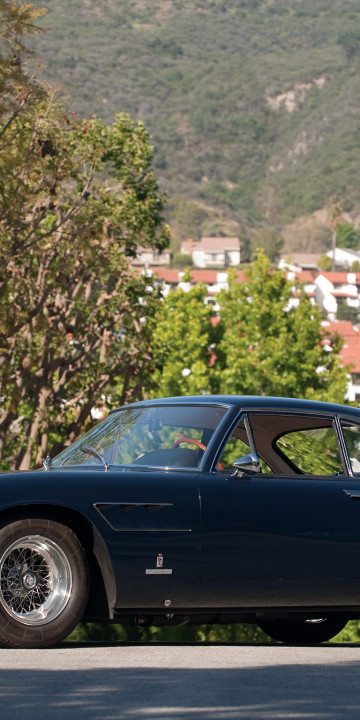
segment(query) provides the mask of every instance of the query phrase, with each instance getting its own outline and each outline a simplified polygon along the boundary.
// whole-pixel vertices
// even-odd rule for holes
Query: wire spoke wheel
[[[37,626],[49,623],[59,616],[67,605],[71,594],[73,583],[71,567],[65,554],[58,544],[47,537],[39,535],[28,535],[18,539],[7,548],[0,559],[0,603],[7,613],[18,622],[30,626]]]

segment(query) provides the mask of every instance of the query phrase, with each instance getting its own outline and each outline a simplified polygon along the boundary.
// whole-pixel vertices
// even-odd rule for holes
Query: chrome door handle
[[[344,493],[352,500],[360,500],[360,490],[350,490],[344,489]]]

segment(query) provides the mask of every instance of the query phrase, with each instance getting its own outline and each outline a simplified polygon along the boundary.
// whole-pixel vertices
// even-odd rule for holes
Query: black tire
[[[278,619],[271,621],[258,622],[260,628],[273,639],[289,644],[318,644],[329,640],[339,633],[343,629],[349,620],[343,617],[330,617],[316,619],[295,619],[297,620]]]
[[[41,518],[18,519],[0,528],[0,645],[15,648],[41,648],[55,645],[64,639],[75,627],[81,619],[87,603],[89,584],[87,566],[84,552],[77,537],[70,528],[55,521]]]

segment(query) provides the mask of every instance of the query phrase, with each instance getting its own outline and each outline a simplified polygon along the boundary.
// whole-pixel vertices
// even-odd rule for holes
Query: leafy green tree
[[[357,250],[359,246],[359,236],[354,227],[351,223],[347,222],[338,226],[336,234],[336,241],[337,247],[344,248],[348,248],[352,249]]]
[[[179,268],[186,267],[192,264],[192,258],[189,254],[176,253],[171,263],[174,268]]]
[[[331,270],[332,262],[331,258],[324,254],[319,258],[318,265],[319,269],[325,272],[329,271]]]
[[[44,31],[34,24],[38,18],[46,13],[46,9],[36,9],[29,2],[9,2],[9,0],[0,0],[0,106],[1,128],[0,141],[15,119],[28,110],[38,99],[46,94],[44,88],[35,81],[31,64],[32,54],[25,46],[23,42],[24,36]],[[27,72],[24,72],[24,63],[27,67]],[[3,145],[0,149],[3,153]]]
[[[153,388],[151,392],[153,396],[177,396],[191,394],[211,393],[214,389],[215,377],[211,366],[215,359],[213,352],[216,345],[217,329],[213,327],[211,320],[213,314],[211,306],[205,306],[204,301],[207,294],[206,286],[198,283],[187,292],[181,289],[170,292],[164,300],[161,311],[157,313],[156,324],[152,340],[152,355],[154,366],[152,377]]]
[[[32,29],[30,21],[37,17],[28,4],[19,5],[1,0],[0,12],[5,19],[5,43],[0,46],[0,81],[7,94],[0,110],[0,391],[3,400],[0,421],[0,459],[2,466],[26,469],[33,463],[39,464],[54,443],[58,449],[78,436],[91,414],[91,409],[102,394],[117,382],[119,401],[142,396],[145,370],[150,361],[149,351],[151,324],[160,299],[149,280],[131,269],[130,262],[140,243],[161,250],[169,243],[168,232],[162,221],[163,200],[151,167],[152,151],[144,127],[124,114],[118,114],[110,127],[95,118],[79,122],[59,105],[51,89],[38,88],[33,77],[27,77],[21,54],[26,52],[18,38]],[[16,56],[16,71],[12,70],[11,59]]]
[[[246,271],[247,281],[240,284],[234,275],[230,280],[229,291],[222,291],[219,296],[222,336],[217,349],[220,361],[215,365],[220,391],[224,393],[283,396],[321,399],[340,402],[344,400],[346,385],[346,371],[341,367],[339,353],[342,344],[338,337],[330,337],[331,351],[322,343],[321,312],[317,306],[313,306],[301,288],[297,290],[299,305],[292,307],[293,285],[286,278],[282,271],[271,269],[269,257],[260,252],[250,268]]]

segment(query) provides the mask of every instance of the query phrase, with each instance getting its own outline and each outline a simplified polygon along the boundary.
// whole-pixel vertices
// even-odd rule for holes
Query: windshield
[[[181,467],[198,468],[206,448],[213,434],[227,411],[227,408],[208,405],[199,406],[195,405],[166,405],[153,407],[135,406],[122,409],[114,412],[54,459],[51,467],[70,465],[101,465],[103,461],[110,465],[136,465],[162,467]]]

